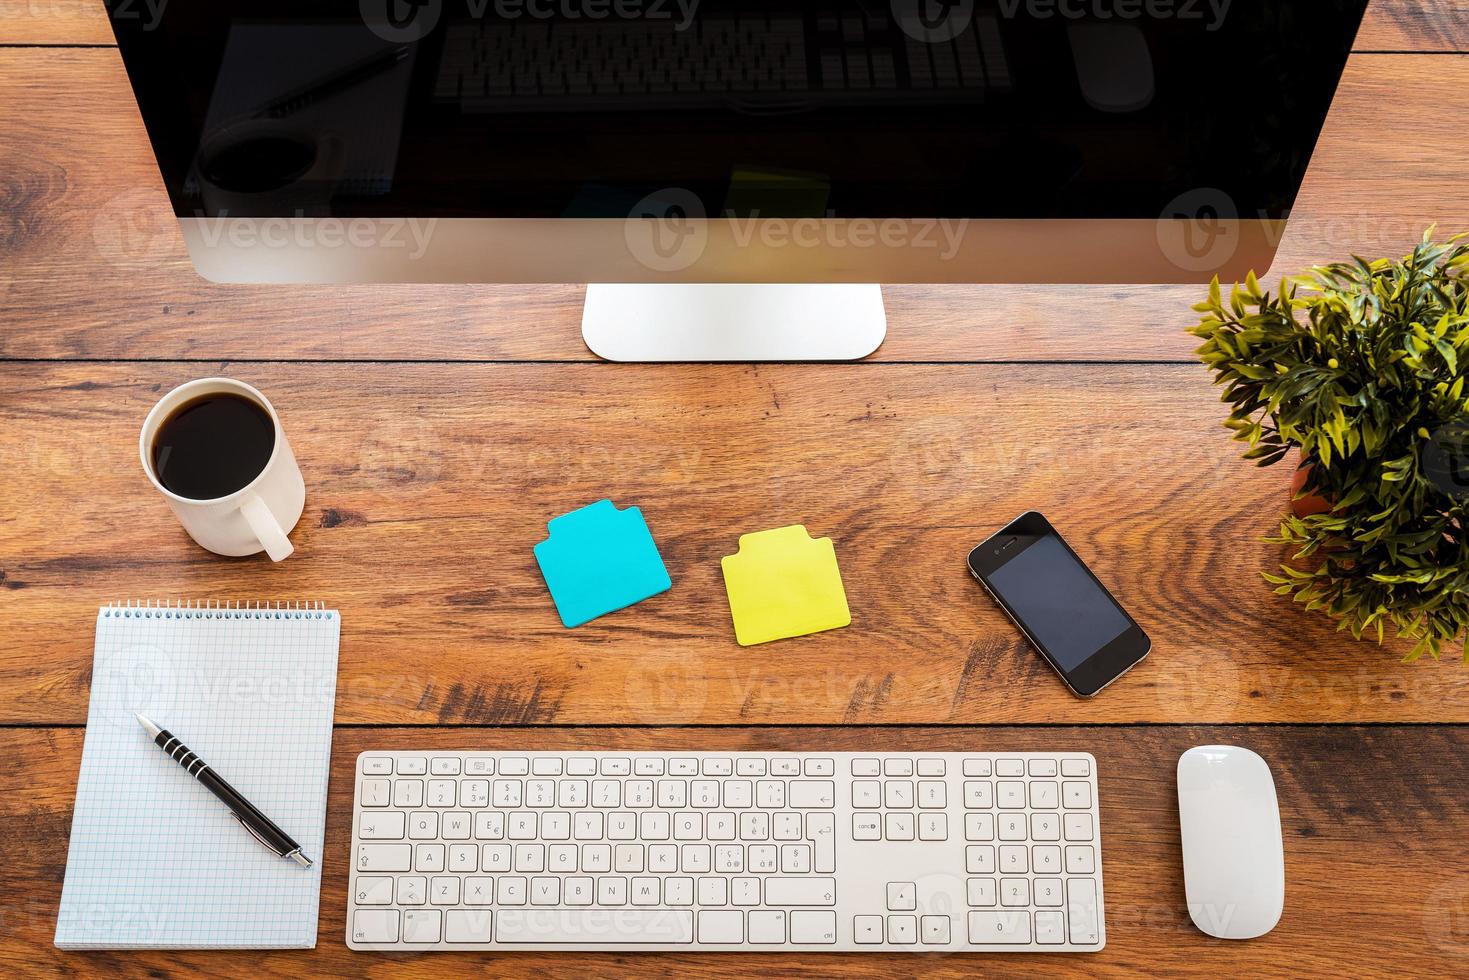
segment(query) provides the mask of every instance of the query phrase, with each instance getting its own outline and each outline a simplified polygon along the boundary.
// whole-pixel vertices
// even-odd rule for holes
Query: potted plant
[[[1203,319],[1190,332],[1205,341],[1196,353],[1214,375],[1231,410],[1224,424],[1249,448],[1243,455],[1266,467],[1299,450],[1299,466],[1292,494],[1295,510],[1282,518],[1277,536],[1266,539],[1293,549],[1279,574],[1263,574],[1279,594],[1327,613],[1358,638],[1373,630],[1380,644],[1390,623],[1399,637],[1416,640],[1406,660],[1438,654],[1445,643],[1462,643],[1469,618],[1469,389],[1469,245],[1459,239],[1434,243],[1431,227],[1421,243],[1400,260],[1352,261],[1313,268],[1309,275],[1283,280],[1276,295],[1263,291],[1253,273],[1225,299],[1215,278],[1206,301],[1194,307]]]

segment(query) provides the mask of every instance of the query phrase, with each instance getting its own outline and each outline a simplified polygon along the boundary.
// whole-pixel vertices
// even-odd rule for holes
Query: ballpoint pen
[[[171,733],[161,728],[140,713],[134,714],[155,743],[230,809],[235,819],[256,839],[279,856],[294,861],[303,868],[309,868],[313,862],[303,854],[300,846]]]

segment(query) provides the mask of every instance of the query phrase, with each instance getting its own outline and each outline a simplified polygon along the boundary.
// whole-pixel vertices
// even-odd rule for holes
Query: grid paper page
[[[62,948],[314,947],[316,939],[340,620],[335,610],[133,608],[103,607],[97,619],[91,699],[55,943]],[[301,845],[314,864],[307,870],[272,853],[249,834],[224,805],[149,739],[134,711],[172,733]]]

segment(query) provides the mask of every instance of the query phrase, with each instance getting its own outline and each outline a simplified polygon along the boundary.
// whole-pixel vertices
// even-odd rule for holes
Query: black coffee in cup
[[[171,493],[193,500],[210,500],[228,496],[248,485],[264,470],[274,451],[275,435],[273,419],[259,403],[240,395],[220,391],[185,402],[168,415],[152,441],[151,457],[156,478]]]

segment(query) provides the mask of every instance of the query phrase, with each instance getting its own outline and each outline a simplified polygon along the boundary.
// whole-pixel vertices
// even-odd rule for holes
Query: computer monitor
[[[860,358],[878,346],[885,330],[880,282],[1199,282],[1268,268],[1338,83],[1367,0],[207,0],[107,0],[108,13],[193,264],[204,277],[227,282],[590,282],[583,332],[593,351],[618,360]]]

